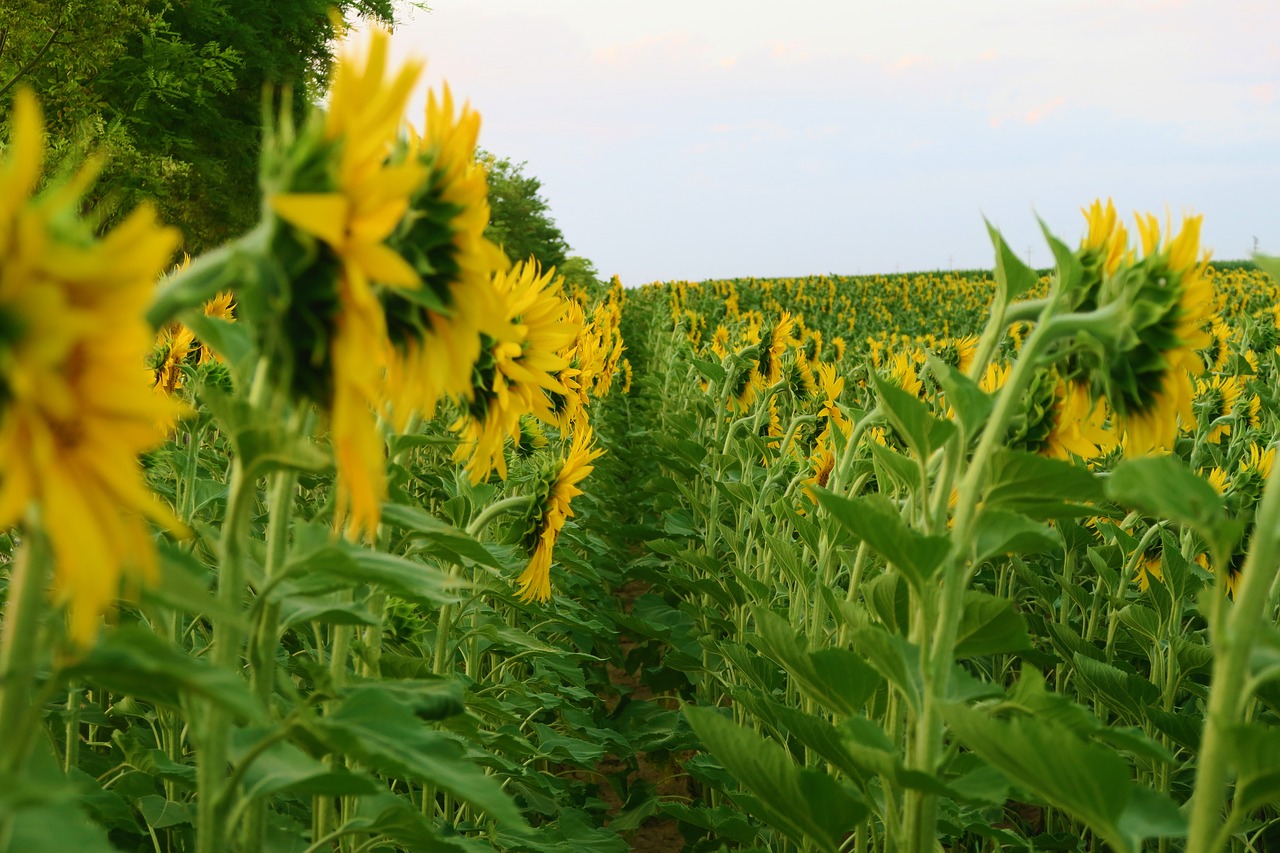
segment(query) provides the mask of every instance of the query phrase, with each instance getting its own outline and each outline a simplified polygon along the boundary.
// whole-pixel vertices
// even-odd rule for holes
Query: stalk
[[[1004,434],[1044,349],[1072,327],[1046,317],[1035,327],[998,398],[994,409],[958,488],[960,499],[955,514],[952,552],[942,576],[940,589],[930,596],[937,604],[932,620],[935,625],[930,642],[921,644],[924,685],[921,712],[907,740],[908,767],[933,774],[941,754],[943,731],[940,710],[948,689],[959,623],[963,609],[963,596],[974,570],[967,565],[980,489],[987,475],[988,463],[997,449],[1003,446]],[[933,849],[936,820],[936,796],[917,789],[906,791],[904,802],[904,820],[907,851],[923,853]],[[1046,314],[1051,313],[1055,304],[1052,300],[1045,308]],[[919,607],[928,609],[930,602],[922,598]]]
[[[33,530],[11,564],[10,579],[0,642],[0,731],[5,734],[0,740],[0,777],[9,780],[19,778],[26,761],[31,739],[29,729],[35,724],[32,703],[45,601],[45,587],[50,567],[50,556],[41,532]],[[0,810],[0,849],[8,849],[12,823],[12,810]]]
[[[227,772],[231,718],[226,709],[216,702],[205,703],[204,721],[197,726],[201,734],[197,756],[197,788],[198,796],[196,853],[223,853],[227,848],[219,795]],[[238,613],[242,608],[246,585],[245,574],[246,545],[250,534],[250,513],[256,494],[256,480],[245,471],[242,455],[237,454],[232,462],[228,479],[228,504],[219,549],[218,599],[224,613]],[[237,620],[214,615],[210,660],[216,668],[239,673],[241,667],[241,655],[245,637]],[[263,357],[258,363],[250,395],[250,405],[262,404],[269,390],[268,377],[269,361]]]
[[[1245,562],[1234,605],[1227,608],[1225,565],[1217,565],[1215,573],[1215,605],[1210,624],[1211,638],[1216,649],[1204,733],[1191,800],[1191,813],[1187,853],[1212,853],[1222,849],[1227,839],[1219,832],[1230,770],[1229,731],[1240,719],[1242,706],[1247,697],[1244,688],[1249,656],[1263,621],[1269,591],[1280,567],[1280,465],[1271,471],[1258,514],[1255,537]]]

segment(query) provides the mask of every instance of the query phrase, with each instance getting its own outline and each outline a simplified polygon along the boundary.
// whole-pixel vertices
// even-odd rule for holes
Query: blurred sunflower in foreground
[[[290,349],[293,391],[328,408],[337,470],[337,519],[350,538],[374,538],[386,492],[384,444],[373,410],[383,404],[383,378],[387,367],[388,335],[380,288],[414,291],[422,287],[418,271],[386,242],[410,210],[411,198],[426,178],[427,169],[414,158],[392,156],[401,131],[406,102],[421,71],[421,63],[409,63],[393,72],[388,67],[389,35],[375,30],[364,57],[350,50],[336,64],[323,123],[313,121],[283,156],[281,186],[267,198],[271,210],[288,226],[279,239],[281,256],[302,258],[291,270],[284,333],[277,335]]]
[[[155,337],[143,318],[157,279],[180,242],[176,230],[159,225],[151,208],[142,206],[99,240],[92,225],[77,216],[82,197],[97,174],[92,163],[66,182],[37,193],[45,147],[42,117],[33,94],[22,90],[14,99],[10,145],[0,169],[0,460],[0,528],[33,519],[47,535],[54,560],[54,598],[68,606],[70,636],[81,645],[91,643],[101,619],[121,592],[121,579],[148,581],[156,574],[156,557],[147,518],[175,532],[183,525],[146,489],[137,456],[165,440],[161,425],[177,416],[182,404],[152,391],[145,368]]]

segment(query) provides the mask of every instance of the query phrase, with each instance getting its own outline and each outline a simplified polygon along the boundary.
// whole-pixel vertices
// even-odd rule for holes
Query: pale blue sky
[[[431,85],[444,79],[483,114],[482,146],[520,162],[540,178],[558,224],[575,251],[631,286],[655,280],[838,273],[845,274],[991,266],[984,214],[1037,266],[1049,263],[1035,214],[1072,245],[1083,231],[1079,210],[1097,196],[1113,197],[1120,210],[1205,214],[1204,241],[1220,259],[1247,256],[1257,236],[1261,250],[1280,254],[1280,3],[1270,0],[1182,2],[1075,0],[862,3],[809,0],[646,0],[432,0],[432,12],[408,11],[394,38],[398,50],[424,56]]]

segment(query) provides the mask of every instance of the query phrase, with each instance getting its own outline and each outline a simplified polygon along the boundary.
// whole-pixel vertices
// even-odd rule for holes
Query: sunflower
[[[506,438],[518,438],[520,415],[531,414],[552,425],[557,419],[547,392],[566,396],[570,391],[556,378],[570,363],[560,352],[573,342],[581,327],[569,318],[569,304],[558,295],[563,278],[554,278],[554,269],[543,273],[535,260],[517,263],[511,270],[494,275],[493,286],[504,307],[504,323],[495,337],[485,336],[481,356],[473,369],[471,398],[464,413],[450,428],[461,437],[454,456],[456,462],[464,462],[472,483],[480,483],[495,469],[503,480],[507,472],[504,451]]]
[[[1243,388],[1243,380],[1239,377],[1218,375],[1212,377],[1207,381],[1197,381],[1195,394],[1196,402],[1202,409],[1208,432],[1205,439],[1210,443],[1220,444],[1223,437],[1231,435],[1233,416],[1237,401]]]
[[[70,637],[83,646],[93,640],[99,621],[120,594],[122,579],[152,581],[158,568],[147,518],[175,532],[183,525],[146,488],[137,456],[165,440],[160,424],[179,415],[181,404],[153,391],[143,370],[155,338],[143,318],[157,279],[180,242],[177,230],[161,226],[149,206],[138,209],[98,240],[90,223],[78,219],[80,200],[97,172],[88,166],[67,183],[31,197],[40,179],[46,137],[35,96],[23,89],[14,97],[8,158],[0,165],[0,459],[0,530],[13,525],[34,508],[53,552],[55,598],[68,607]]]
[[[408,213],[412,196],[428,174],[424,166],[412,158],[391,159],[402,124],[405,104],[421,70],[420,63],[408,63],[388,80],[387,56],[389,37],[385,31],[374,31],[365,58],[348,52],[337,62],[323,128],[300,139],[295,157],[312,168],[298,168],[289,176],[296,185],[269,195],[268,207],[307,241],[321,246],[307,255],[313,259],[310,267],[294,271],[294,292],[283,337],[294,347],[294,390],[328,407],[337,472],[336,520],[351,537],[374,537],[386,491],[384,446],[373,411],[383,400],[382,385],[389,350],[385,314],[375,284],[408,291],[422,289],[419,274],[387,241]]]
[[[1240,461],[1232,481],[1234,491],[1246,496],[1250,501],[1259,499],[1273,467],[1276,451],[1274,446],[1264,450],[1255,443],[1250,443],[1247,454]]]
[[[1114,274],[1131,255],[1127,245],[1128,237],[1125,229],[1118,217],[1112,202],[1109,198],[1104,207],[1101,200],[1095,200],[1089,208],[1083,210],[1087,224],[1087,231],[1077,255],[1083,267],[1082,288],[1073,301],[1073,309],[1083,311],[1092,310],[1097,307],[1098,290],[1103,280]]]
[[[521,600],[545,602],[551,598],[550,569],[554,547],[568,519],[575,515],[569,504],[573,498],[584,493],[577,485],[593,471],[592,461],[604,454],[603,450],[592,447],[593,434],[589,427],[582,425],[573,437],[570,447],[546,495],[539,501],[540,511],[526,538],[526,544],[532,551],[530,562],[517,581]]]
[[[152,376],[152,386],[158,392],[167,396],[173,396],[183,385],[185,374],[182,368],[188,361],[194,349],[198,348],[192,330],[177,322],[168,324],[157,334],[155,346],[148,363]]]
[[[402,432],[411,414],[433,415],[440,398],[472,399],[471,372],[481,353],[481,334],[497,337],[507,319],[489,281],[494,273],[506,270],[510,264],[500,248],[484,236],[490,217],[486,168],[475,160],[481,117],[466,104],[457,110],[447,84],[439,97],[433,90],[428,96],[424,135],[410,146],[428,176],[411,198],[412,214],[389,241],[418,272],[424,287],[414,291],[390,290],[383,293],[386,321],[394,349],[385,400],[394,424]]]
[[[1148,592],[1152,578],[1163,583],[1162,557],[1163,557],[1162,549],[1150,549],[1139,558],[1136,570],[1136,578],[1140,591]]]
[[[203,315],[225,322],[232,323],[236,320],[234,313],[236,306],[234,294],[230,292],[220,292],[203,304]],[[210,348],[207,344],[201,342],[198,344],[199,354],[196,364],[203,365],[211,361],[221,361],[221,356]]]
[[[1200,256],[1200,216],[1185,219],[1181,231],[1163,243],[1155,216],[1137,217],[1137,228],[1143,243],[1144,257],[1138,262],[1122,268],[1103,285],[1102,302],[1124,301],[1128,309],[1127,332],[1119,337],[1118,350],[1091,370],[1095,397],[1104,396],[1113,408],[1119,429],[1124,432],[1127,453],[1145,454],[1158,449],[1171,450],[1178,431],[1179,420],[1188,425],[1194,423],[1192,376],[1201,374],[1205,368],[1198,352],[1211,342],[1206,330],[1213,306],[1212,282],[1205,273],[1208,255]]]
[[[1117,446],[1116,435],[1106,428],[1107,412],[1105,400],[1091,400],[1087,388],[1075,382],[1060,380],[1055,387],[1055,400],[1052,411],[1052,426],[1047,439],[1046,455],[1060,459],[1068,459],[1073,455],[1087,460],[1096,458],[1107,453]]]
[[[920,397],[923,391],[923,384],[919,378],[917,366],[912,354],[900,351],[892,356],[889,360],[889,379],[895,385],[913,396]]]

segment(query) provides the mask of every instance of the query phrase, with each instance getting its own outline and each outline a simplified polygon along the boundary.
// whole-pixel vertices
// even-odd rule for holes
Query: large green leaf
[[[420,709],[429,718],[440,712],[438,698],[400,685],[373,682],[350,689],[331,713],[306,723],[308,730],[334,752],[395,777],[429,783],[482,811],[502,825],[518,830],[528,828],[518,808],[497,779],[486,774],[480,765],[466,757],[464,747],[449,734],[434,730],[419,715]]]
[[[1085,822],[1119,852],[1137,853],[1145,836],[1176,836],[1185,832],[1185,824],[1174,803],[1169,798],[1138,787],[1131,781],[1129,767],[1121,756],[1102,745],[1078,738],[1070,729],[1044,719],[1022,716],[1004,722],[982,712],[954,704],[945,709],[946,720],[961,742],[1006,775],[1010,780]]]
[[[992,410],[994,398],[982,390],[978,384],[955,368],[931,354],[926,363],[942,388],[947,402],[954,410],[967,435],[971,437],[976,435]]]
[[[245,682],[237,672],[215,668],[203,659],[195,658],[168,643],[141,625],[126,625],[106,635],[86,656],[63,672],[68,679],[80,679],[113,692],[175,707],[179,706],[183,693],[198,695],[223,706],[243,719],[259,720],[263,713]]]
[[[1084,696],[1101,702],[1130,722],[1137,723],[1145,720],[1145,708],[1158,704],[1160,693],[1159,689],[1147,679],[1123,671],[1118,668],[1077,653],[1073,657],[1073,664]]]
[[[1232,762],[1236,771],[1237,778],[1233,810],[1248,815],[1264,807],[1280,804],[1280,729],[1255,722],[1232,727],[1228,735]]]
[[[912,394],[883,379],[877,373],[871,373],[881,407],[889,421],[901,435],[918,459],[927,459],[933,451],[942,446],[956,433],[955,423],[934,416],[927,405]]]
[[[1031,453],[1004,448],[993,454],[989,469],[989,479],[983,500],[987,508],[1009,510],[1036,518],[1047,518],[1095,514],[1099,510],[1086,504],[1102,500],[1104,493],[1101,481],[1087,469],[1059,460],[1047,458]]]
[[[254,797],[286,792],[304,796],[339,796],[377,793],[382,788],[368,777],[330,766],[310,756],[294,745],[282,741],[272,742],[263,749],[260,745],[275,735],[275,730],[268,728],[236,729],[232,734],[231,762],[238,765],[253,750],[257,751],[244,772],[245,796]]]
[[[1023,514],[992,509],[984,509],[975,521],[974,538],[974,561],[979,562],[995,557],[1013,554],[1048,554],[1061,550],[1062,542],[1052,527],[1032,520]]]
[[[278,577],[283,583],[276,587],[272,594],[279,599],[292,592],[316,595],[366,584],[380,587],[384,590],[419,604],[430,607],[461,601],[455,590],[468,586],[468,582],[453,578],[434,566],[366,548],[341,540],[334,541],[325,529],[316,524],[297,529],[300,553],[289,560]]]
[[[762,608],[754,608],[758,642],[762,650],[788,672],[802,691],[835,713],[845,715],[860,713],[867,700],[881,684],[881,679],[873,668],[857,655],[848,649],[830,648],[814,652],[807,651],[794,629],[781,617]]]
[[[684,712],[695,732],[711,754],[746,788],[756,796],[761,817],[799,843],[809,842],[829,853],[837,853],[846,834],[868,814],[867,807],[848,789],[826,774],[797,766],[781,746],[733,723],[714,709],[686,705]]]
[[[923,691],[923,676],[921,668],[919,647],[877,625],[868,624],[851,628],[849,634],[853,647],[891,684],[898,689],[913,710],[919,710]]]
[[[994,273],[997,285],[1006,304],[1010,303],[1038,283],[1039,277],[1035,270],[1026,265],[1008,245],[998,230],[988,220],[986,224],[995,252],[995,268]]]
[[[976,590],[970,590],[965,593],[964,608],[957,634],[955,657],[959,659],[1024,651],[1032,648],[1025,619],[1014,608],[1013,601]]]
[[[1179,459],[1173,456],[1160,456],[1126,460],[1116,467],[1107,478],[1106,493],[1114,501],[1156,517],[1168,519],[1196,530],[1224,554],[1231,545],[1224,500],[1205,479],[1196,475]]]
[[[403,528],[417,534],[427,545],[426,551],[464,565],[468,561],[496,568],[503,568],[502,563],[485,545],[466,532],[443,521],[416,507],[387,503],[382,506],[382,523]]]
[[[918,590],[923,590],[929,580],[942,565],[950,549],[950,541],[946,536],[922,534],[909,528],[894,505],[881,495],[870,495],[849,499],[823,489],[814,489],[819,501],[837,522],[899,569],[907,580]]]

